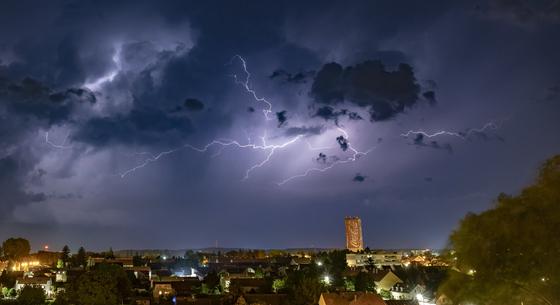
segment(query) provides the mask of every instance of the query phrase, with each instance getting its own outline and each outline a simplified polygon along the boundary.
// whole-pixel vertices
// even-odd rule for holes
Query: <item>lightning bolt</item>
[[[233,140],[215,140],[201,147],[197,147],[190,144],[186,144],[178,148],[161,152],[149,158],[140,164],[120,174],[121,178],[125,177],[129,174],[148,165],[149,164],[157,161],[164,156],[171,154],[182,149],[188,148],[197,152],[204,153],[214,146],[219,146],[222,148],[232,146],[239,148],[248,148],[258,150],[269,151],[266,158],[262,161],[252,166],[247,170],[243,180],[245,180],[249,178],[251,172],[255,169],[264,166],[270,159],[277,149],[281,149],[298,141],[302,136],[302,134],[282,144],[273,145],[267,144],[263,135],[263,144],[259,145],[250,143],[248,144],[241,144],[240,142]]]
[[[479,133],[483,133],[487,130],[494,130],[499,129],[499,125],[493,122],[488,122],[480,128],[469,129],[465,132],[454,132],[445,130],[441,130],[436,132],[431,133],[421,130],[410,130],[405,133],[400,134],[404,137],[408,137],[411,135],[422,135],[428,138],[431,138],[445,135],[457,137],[463,140],[467,140],[472,134]]]
[[[324,167],[313,167],[308,169],[302,173],[297,175],[291,176],[281,181],[276,183],[278,186],[282,186],[287,183],[295,179],[300,178],[306,177],[312,173],[317,172],[323,173],[333,168],[338,165],[357,161],[360,158],[368,154],[377,147],[375,146],[365,151],[360,151],[356,149],[348,141],[348,149],[352,152],[351,156],[350,156],[345,159],[336,160],[329,165]],[[347,140],[349,137],[348,133],[340,127],[336,127],[343,135]]]
[[[66,136],[62,144],[57,144],[53,142],[49,139],[49,131],[45,132],[45,143],[49,145],[54,148],[59,149],[70,149],[73,147],[65,145],[69,135],[69,132]]]
[[[150,164],[159,160],[163,157],[176,152],[182,149],[188,148],[201,153],[206,153],[211,147],[218,146],[221,148],[213,157],[217,156],[226,147],[231,146],[244,149],[262,150],[268,152],[265,158],[260,162],[248,168],[242,180],[249,179],[251,172],[266,165],[271,159],[277,150],[282,149],[296,142],[304,136],[299,135],[281,144],[267,144],[267,134],[265,128],[264,135],[261,137],[262,145],[253,144],[247,132],[245,131],[249,144],[242,144],[238,141],[234,140],[214,140],[210,142],[202,147],[197,147],[190,144],[186,144],[177,148],[160,152],[146,159],[138,165],[121,173],[119,177],[123,178],[139,169],[143,168]],[[239,55],[235,55],[230,62],[230,65],[234,59],[238,59],[241,63],[243,70],[246,75],[242,82],[235,74],[233,76],[235,83],[241,86],[253,97],[256,102],[264,103],[265,107],[262,111],[266,121],[272,120],[269,115],[272,111],[272,103],[266,99],[258,96],[255,90],[251,88],[250,83],[251,74],[248,70],[246,60]]]
[[[258,150],[267,152],[265,158],[261,161],[253,165],[246,170],[242,181],[247,180],[253,171],[264,166],[270,161],[277,151],[285,148],[299,141],[305,135],[298,135],[285,142],[278,144],[267,144],[267,134],[266,130],[261,138],[262,144],[256,144],[251,142],[251,138],[248,133],[244,131],[248,141],[248,144],[243,144],[236,140],[231,140],[215,139],[201,147],[194,146],[189,143],[177,148],[160,152],[146,159],[138,165],[123,172],[119,175],[122,178],[166,156],[183,149],[189,149],[201,153],[206,153],[213,147],[219,147],[219,151],[212,156],[218,156],[224,148],[231,147],[246,149]],[[245,59],[239,55],[235,55],[230,62],[230,64],[236,59],[240,61],[245,77],[241,78],[234,74],[232,75],[236,84],[240,85],[256,102],[264,104],[263,113],[265,121],[269,121],[273,119],[269,116],[272,112],[273,104],[263,97],[259,97],[255,90],[251,86],[250,82],[251,74],[248,69],[247,63]],[[307,176],[314,172],[325,172],[338,165],[356,161],[361,157],[366,155],[372,151],[375,147],[371,148],[366,151],[360,151],[348,143],[348,149],[352,154],[344,159],[338,159],[327,166],[323,167],[313,167],[300,174],[289,177],[277,183],[279,187],[295,179]],[[313,147],[309,141],[306,141],[309,150],[322,150],[333,149],[333,146],[321,147]],[[350,135],[338,125],[338,130],[343,134],[344,138],[348,139]]]
[[[272,103],[267,100],[267,99],[262,97],[258,97],[255,90],[251,89],[250,84],[250,79],[251,75],[247,68],[247,64],[245,59],[239,55],[235,55],[230,62],[231,63],[236,57],[240,61],[245,74],[247,74],[243,82],[239,80],[236,74],[233,75],[236,84],[240,85],[245,88],[248,93],[251,94],[255,101],[263,103],[267,106],[262,110],[266,120],[271,120],[269,115],[272,111]]]

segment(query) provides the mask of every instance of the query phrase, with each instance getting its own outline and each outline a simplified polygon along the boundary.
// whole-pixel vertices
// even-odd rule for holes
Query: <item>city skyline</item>
[[[34,250],[47,244],[53,249],[86,247],[90,249],[183,249],[219,246],[246,248],[345,248],[344,217],[353,215],[362,219],[364,247],[392,249],[447,247],[448,237],[466,214],[491,209],[501,193],[515,195],[535,181],[540,165],[560,151],[560,75],[560,42],[556,41],[560,24],[556,7],[515,1],[431,1],[427,2],[357,1],[350,5],[343,1],[211,1],[167,1],[163,4],[150,1],[6,1],[0,11],[0,240],[20,236],[29,240]]]

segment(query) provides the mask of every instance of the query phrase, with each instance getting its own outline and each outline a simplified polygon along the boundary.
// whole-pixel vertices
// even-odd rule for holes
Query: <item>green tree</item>
[[[67,292],[63,290],[58,293],[57,294],[54,301],[53,300],[52,305],[70,305],[69,297]]]
[[[192,250],[187,250],[184,255],[186,262],[187,265],[194,268],[198,268],[199,267],[201,258],[200,255]]]
[[[101,264],[95,269],[82,274],[70,287],[68,297],[70,303],[78,305],[112,305],[121,304],[125,298],[130,296],[131,286],[125,271],[122,267],[114,265],[105,265]]]
[[[27,255],[29,255],[30,251],[30,246],[29,241],[23,238],[9,238],[3,242],[2,247],[4,256],[10,260],[18,260]]]
[[[217,273],[212,271],[207,274],[203,281],[203,284],[205,284],[211,294],[212,293],[219,292],[220,286],[220,278],[217,274]]]
[[[136,253],[133,257],[133,266],[137,267],[138,266],[144,266],[146,264],[144,258],[143,260],[142,256],[138,255],[138,253]]]
[[[450,246],[454,251],[458,272],[451,272],[448,278],[440,288],[440,292],[444,293],[456,303],[464,303],[469,302],[488,305],[501,304],[549,305],[560,304],[560,237],[560,174],[560,154],[545,162],[535,183],[525,189],[517,196],[499,195],[494,208],[479,214],[468,214],[461,222],[459,228],[450,235]]]
[[[46,298],[44,290],[41,288],[28,286],[24,286],[26,287],[22,288],[17,299],[19,305],[40,305],[45,304]]]
[[[85,268],[87,264],[87,255],[85,249],[82,247],[80,247],[76,255],[74,260],[75,266]]]
[[[70,250],[68,246],[66,245],[65,245],[62,250],[60,258],[64,264],[65,265],[69,262],[70,256]]]
[[[320,295],[325,289],[325,288],[320,279],[321,274],[314,268],[310,267],[299,271],[294,271],[289,274],[286,280],[286,289],[290,300],[290,304],[297,305],[314,305],[318,302]]]
[[[105,253],[105,258],[108,259],[115,259],[115,257],[112,247],[110,247],[109,251]]]
[[[346,278],[344,279],[345,287],[345,291],[349,292],[353,292],[356,291],[355,284],[354,280],[353,280],[350,278]]]
[[[390,291],[382,289],[379,292],[379,297],[380,295],[383,299],[387,300],[392,299],[392,295],[391,295]]]
[[[375,269],[376,269],[376,266],[373,258],[372,257],[368,257],[366,261],[366,269],[371,272]]]
[[[9,288],[13,288],[15,285],[16,280],[16,276],[12,273],[11,274],[8,270],[4,270],[0,276],[0,284],[1,286]]]
[[[360,271],[356,276],[355,281],[355,290],[364,292],[368,291],[370,292],[375,290],[375,284],[374,279],[371,273],[368,273]]]
[[[286,280],[283,278],[279,279],[275,279],[272,283],[272,289],[274,293],[278,293],[283,291],[286,287]]]
[[[328,253],[328,258],[325,263],[329,275],[332,279],[332,285],[335,287],[344,287],[345,285],[343,274],[347,267],[346,258],[346,250],[335,250]]]
[[[2,292],[2,297],[7,298],[16,295],[15,289],[14,288],[2,287],[1,294]]]

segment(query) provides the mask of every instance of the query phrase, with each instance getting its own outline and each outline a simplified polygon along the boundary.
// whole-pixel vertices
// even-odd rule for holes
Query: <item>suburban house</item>
[[[15,288],[18,292],[22,289],[27,286],[42,288],[49,299],[53,295],[54,291],[54,287],[52,284],[52,279],[48,277],[42,276],[36,277],[28,277],[18,278],[16,281]]]
[[[376,270],[373,274],[375,284],[378,291],[383,290],[390,291],[397,283],[401,283],[402,284],[403,282],[397,275],[390,270]]]

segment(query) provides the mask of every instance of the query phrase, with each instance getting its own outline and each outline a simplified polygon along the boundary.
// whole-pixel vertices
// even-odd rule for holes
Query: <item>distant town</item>
[[[438,294],[438,288],[453,261],[452,254],[426,249],[391,250],[371,249],[364,246],[361,220],[357,217],[345,217],[346,249],[300,249],[278,250],[212,248],[195,250],[109,250],[102,252],[91,252],[82,247],[78,249],[51,249],[47,246],[31,254],[29,242],[21,237],[5,240],[2,247],[4,260],[0,263],[3,304],[42,304],[49,301],[55,304],[134,304],[139,305],[162,304],[253,304],[258,305],[303,304],[336,305],[348,304],[411,305],[446,304],[445,295]]]

